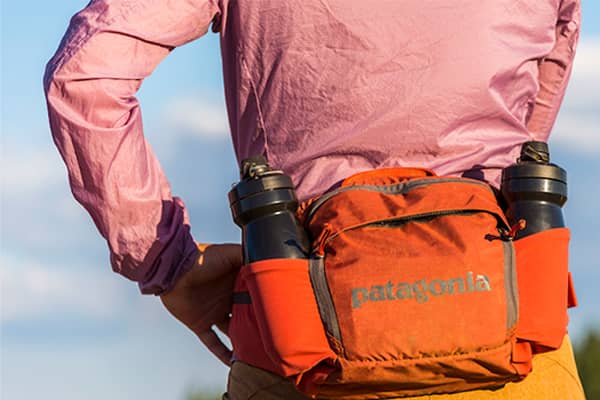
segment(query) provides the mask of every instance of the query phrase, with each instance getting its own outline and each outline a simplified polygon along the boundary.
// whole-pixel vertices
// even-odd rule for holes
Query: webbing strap
[[[247,290],[243,292],[234,292],[232,296],[233,305],[234,304],[250,304],[252,303],[250,294]]]

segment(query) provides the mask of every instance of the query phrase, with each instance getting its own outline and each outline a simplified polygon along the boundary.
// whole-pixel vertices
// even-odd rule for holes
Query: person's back
[[[99,0],[91,3],[72,23],[72,28],[56,56],[49,64],[45,82],[54,137],[68,166],[74,194],[88,210],[110,245],[113,269],[139,282],[144,293],[169,293],[197,256],[182,201],[172,197],[162,171],[142,137],[141,117],[134,95],[141,81],[172,48],[201,36],[211,23],[221,36],[225,89],[232,137],[238,160],[257,154],[265,154],[272,166],[291,174],[301,200],[320,194],[353,173],[384,167],[425,167],[441,175],[469,176],[498,186],[501,169],[515,161],[523,141],[547,140],[566,87],[579,29],[579,2],[575,0],[547,0],[529,3],[506,0],[445,2],[440,1],[254,0],[225,0],[149,2]],[[563,372],[539,378],[553,381],[557,399],[570,390],[574,398],[581,398],[577,378]],[[495,398],[532,398],[528,378],[506,390],[486,394]],[[232,382],[259,381],[260,372],[235,362]],[[566,370],[575,371],[567,343],[561,354]],[[255,387],[246,394],[232,386],[231,399],[248,398],[260,389]],[[278,378],[267,376],[265,383]]]
[[[529,140],[547,140],[549,129],[530,131],[526,127],[539,91],[538,62],[554,49],[557,1],[540,1],[533,5],[506,0],[444,4],[438,1],[375,2],[317,1],[288,2],[263,0],[250,2],[231,2],[223,20],[222,42],[226,91],[233,137],[239,160],[254,154],[266,153],[272,164],[292,173],[302,198],[317,194],[354,172],[380,167],[399,166],[424,166],[441,175],[467,175],[483,178],[498,185],[500,169],[516,160],[522,142]]]

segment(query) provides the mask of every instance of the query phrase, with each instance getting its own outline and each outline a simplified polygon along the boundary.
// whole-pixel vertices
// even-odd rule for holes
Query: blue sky
[[[0,397],[5,400],[48,398],[73,399],[182,399],[189,388],[208,387],[223,390],[227,370],[207,353],[192,334],[168,315],[154,296],[140,296],[136,285],[110,272],[106,248],[89,217],[72,198],[68,188],[65,169],[50,138],[41,83],[44,65],[54,52],[72,14],[85,5],[81,0],[63,0],[56,2],[2,2],[1,141],[0,278],[1,288]],[[139,95],[143,108],[146,135],[158,155],[176,194],[184,198],[189,206],[195,239],[208,242],[238,241],[238,232],[231,221],[225,196],[237,173],[226,121],[217,35],[212,34],[174,51],[144,83]],[[572,230],[571,265],[581,306],[570,312],[572,334],[576,341],[588,326],[600,325],[600,297],[597,290],[600,274],[600,258],[597,253],[597,232],[600,225],[600,185],[596,184],[600,170],[600,2],[584,0],[584,25],[574,73],[552,140],[554,161],[568,169],[570,198],[564,213]]]

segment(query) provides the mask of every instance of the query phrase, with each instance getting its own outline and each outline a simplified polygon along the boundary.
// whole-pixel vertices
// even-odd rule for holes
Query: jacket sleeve
[[[580,0],[561,0],[559,8],[557,22],[555,29],[556,35],[555,43],[551,52],[539,61],[539,91],[527,123],[528,129],[536,140],[547,141],[555,121],[564,96],[571,72],[580,30],[580,21],[581,17]]]
[[[159,294],[170,289],[180,275],[194,264],[198,250],[191,235],[186,209],[182,200],[171,195],[170,188],[157,159],[144,137],[140,107],[135,95],[143,80],[172,49],[203,35],[219,12],[217,4],[210,0],[93,0],[87,7],[74,16],[57,52],[47,65],[44,82],[50,125],[54,141],[67,167],[71,189],[75,197],[90,214],[101,234],[108,242],[113,270],[138,283],[142,293]]]

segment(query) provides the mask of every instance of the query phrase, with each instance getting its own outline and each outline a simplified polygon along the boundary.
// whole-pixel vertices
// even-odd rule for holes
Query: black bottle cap
[[[567,175],[565,170],[554,164],[550,163],[550,157],[548,144],[540,141],[529,141],[522,145],[520,156],[516,164],[510,166],[504,169],[502,173],[502,181],[506,181],[514,179],[527,179],[531,178],[540,179],[548,179],[566,184],[567,180]]]
[[[546,142],[524,142],[521,151],[521,155],[516,164],[507,167],[502,170],[501,189],[504,197],[509,204],[519,201],[533,201],[546,202],[562,206],[567,201],[567,172],[562,168],[549,162],[549,151]]]
[[[566,184],[567,180],[567,174],[564,169],[554,164],[548,164],[533,162],[521,162],[505,168],[502,172],[502,181],[506,181],[514,179],[523,179],[530,178],[554,180]]]
[[[281,171],[271,171],[266,159],[262,156],[256,156],[243,160],[241,168],[242,180],[231,189],[228,195],[234,221],[238,224],[245,224],[249,221],[260,216],[285,210],[295,212],[298,206],[298,202],[294,190],[292,179]]]

